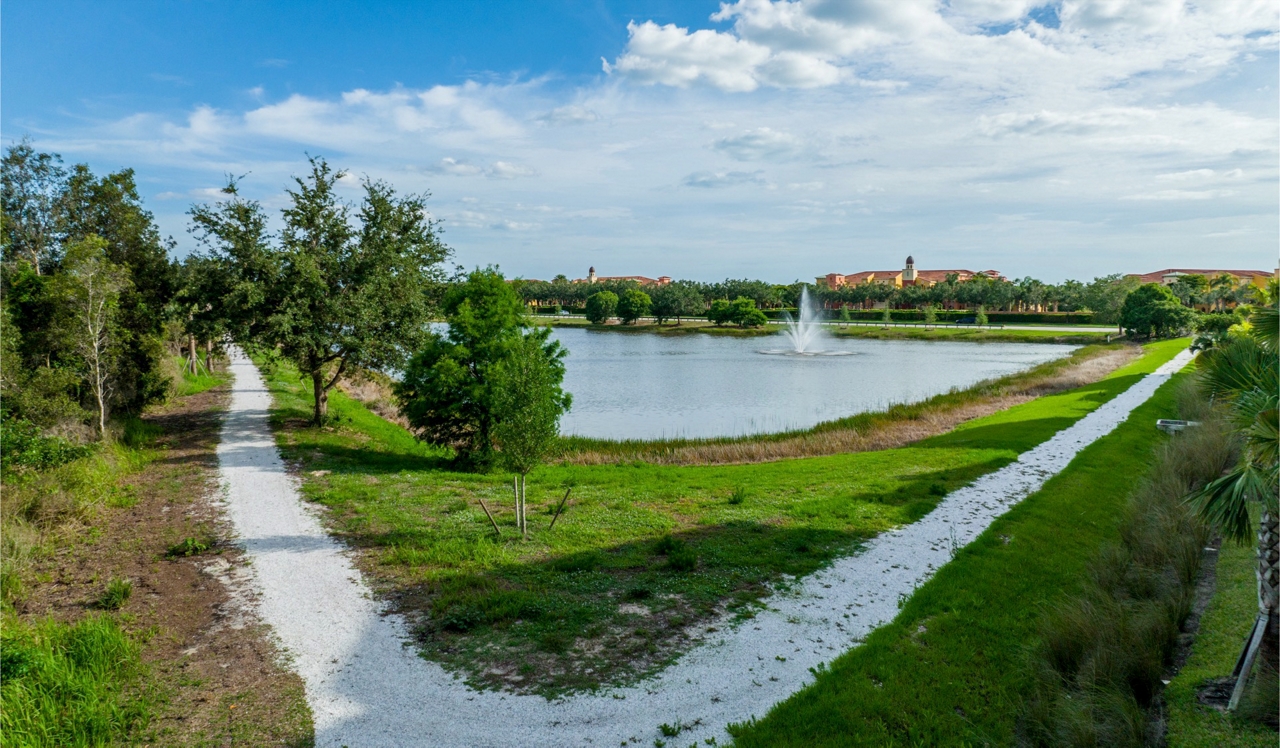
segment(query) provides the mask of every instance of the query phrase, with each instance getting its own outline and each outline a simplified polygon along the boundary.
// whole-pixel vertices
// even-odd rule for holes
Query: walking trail
[[[661,674],[638,685],[548,701],[540,696],[474,691],[437,664],[418,657],[398,616],[384,614],[342,546],[328,535],[281,462],[268,421],[270,396],[252,361],[232,351],[233,395],[218,451],[230,516],[255,575],[258,615],[269,624],[305,683],[319,747],[416,746],[586,746],[653,745],[662,723],[697,725],[667,742],[683,746],[712,737],[726,741],[725,725],[757,716],[813,680],[809,669],[832,660],[897,615],[899,597],[909,594],[998,517],[1064,468],[1080,450],[1111,431],[1192,358],[1188,350],[1011,464],[947,496],[933,512],[917,522],[871,539],[864,550],[800,581],[791,592],[770,597],[767,610],[693,649]]]

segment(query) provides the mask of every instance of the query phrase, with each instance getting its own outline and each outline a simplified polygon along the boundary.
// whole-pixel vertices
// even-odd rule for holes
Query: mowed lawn
[[[1018,744],[1018,721],[1033,680],[1027,658],[1047,604],[1080,589],[1089,563],[1105,543],[1114,541],[1128,495],[1148,471],[1156,445],[1165,438],[1154,426],[1158,418],[1176,416],[1176,389],[1182,373],[1164,385],[1121,426],[1081,452],[1068,468],[993,524],[907,601],[898,617],[820,673],[815,683],[773,708],[767,716],[731,727],[737,746],[892,746],[941,745],[1000,746]]]
[[[522,541],[514,530],[510,475],[452,472],[444,452],[418,443],[410,434],[337,393],[330,400],[335,423],[318,430],[304,424],[310,410],[310,394],[296,374],[282,367],[268,378],[276,402],[275,418],[284,455],[302,470],[304,496],[327,507],[331,530],[362,552],[363,566],[371,581],[417,624],[417,636],[424,653],[463,674],[475,685],[501,686],[550,694],[628,681],[658,669],[708,630],[709,623],[727,610],[749,616],[758,600],[774,587],[818,569],[880,531],[923,517],[948,492],[1004,465],[1122,391],[1185,347],[1185,340],[1148,345],[1147,355],[1095,384],[1040,399],[963,425],[955,431],[900,449],[732,466],[550,465],[529,476],[531,537]],[[551,530],[552,512],[570,488],[567,508]],[[498,537],[480,505],[483,499],[503,532]]]

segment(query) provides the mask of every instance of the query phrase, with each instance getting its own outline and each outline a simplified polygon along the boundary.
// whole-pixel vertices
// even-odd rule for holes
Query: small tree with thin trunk
[[[106,259],[107,242],[98,237],[91,237],[67,246],[62,264],[62,272],[56,276],[61,293],[64,334],[81,362],[84,379],[95,403],[99,438],[104,437],[112,399],[115,392],[119,339],[117,320],[119,296],[128,282],[124,269]]]
[[[529,472],[542,463],[556,445],[561,417],[571,405],[571,396],[560,388],[564,373],[563,357],[566,352],[556,344],[546,342],[550,329],[527,331],[514,342],[505,358],[494,367],[493,376],[495,424],[491,433],[501,464],[516,474],[515,507],[518,527],[523,537],[528,537],[526,483]]]

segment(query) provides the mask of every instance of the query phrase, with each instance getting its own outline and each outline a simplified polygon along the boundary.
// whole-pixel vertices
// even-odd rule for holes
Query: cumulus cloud
[[[502,161],[496,161],[492,165],[485,173],[492,178],[505,179],[514,179],[519,177],[534,176],[537,172],[531,168],[508,162]]]
[[[428,167],[428,171],[433,173],[453,175],[454,176],[471,176],[483,173],[482,167],[459,160],[452,157],[444,157],[434,164]]]
[[[538,121],[554,125],[572,125],[585,124],[597,121],[600,117],[596,112],[578,105],[565,105],[551,110],[537,117]]]
[[[703,171],[691,173],[683,179],[682,184],[689,187],[704,188],[719,188],[747,184],[767,184],[762,171],[757,170],[752,172],[735,171],[731,172],[717,172]]]

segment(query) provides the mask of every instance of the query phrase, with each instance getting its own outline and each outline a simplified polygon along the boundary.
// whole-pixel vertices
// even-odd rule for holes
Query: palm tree
[[[1277,598],[1280,587],[1280,559],[1278,517],[1280,433],[1280,317],[1274,299],[1267,299],[1264,306],[1255,307],[1250,317],[1252,327],[1248,335],[1234,335],[1227,342],[1202,354],[1200,365],[1202,383],[1209,394],[1227,404],[1229,420],[1242,438],[1242,456],[1236,467],[1189,497],[1203,517],[1233,541],[1246,542],[1252,533],[1251,508],[1260,516],[1256,531],[1259,614],[1237,666],[1236,685],[1228,708],[1236,706],[1256,656],[1261,652],[1264,662],[1275,664],[1277,653]]]

